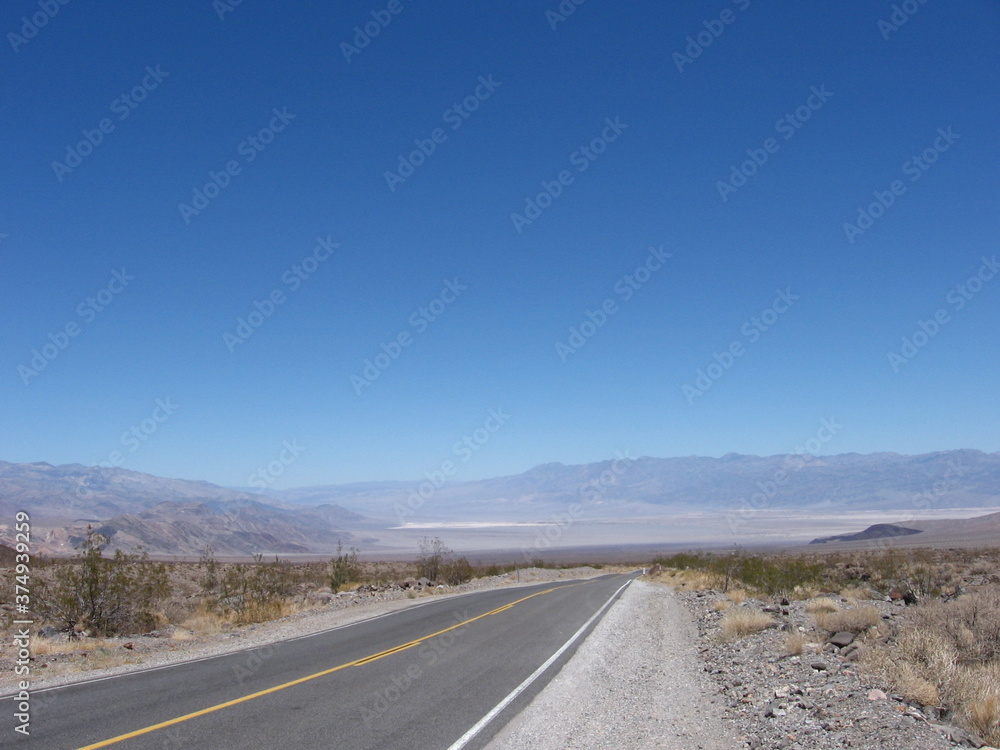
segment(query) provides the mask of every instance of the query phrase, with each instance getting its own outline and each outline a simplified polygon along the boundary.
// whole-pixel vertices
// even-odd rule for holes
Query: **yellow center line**
[[[95,750],[146,734],[286,689],[339,671],[351,667],[364,665],[385,657],[414,647],[426,641],[489,616],[508,610],[514,606],[535,597],[549,593],[559,588],[565,588],[585,582],[581,581],[567,586],[550,588],[522,598],[493,610],[414,640],[360,659],[343,664],[272,687],[165,721],[80,748],[77,750]]]

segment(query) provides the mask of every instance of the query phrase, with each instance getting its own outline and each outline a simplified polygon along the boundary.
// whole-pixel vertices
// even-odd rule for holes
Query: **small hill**
[[[890,538],[922,533],[922,530],[909,528],[892,524],[875,524],[862,531],[857,533],[818,538],[811,541],[810,544],[823,544],[833,542],[851,542]]]

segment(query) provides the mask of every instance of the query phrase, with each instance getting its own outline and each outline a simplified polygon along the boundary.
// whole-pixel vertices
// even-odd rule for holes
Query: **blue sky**
[[[812,438],[820,453],[1000,448],[996,425],[1000,279],[993,279],[998,243],[1000,10],[995,2],[905,4],[854,2],[563,3],[559,3],[323,2],[214,4],[208,0],[106,8],[19,0],[3,5],[2,148],[0,459],[99,464],[239,486],[258,475],[268,487],[420,477],[451,460],[458,480],[521,472],[539,463],[603,461],[618,451],[657,456],[790,453]]]

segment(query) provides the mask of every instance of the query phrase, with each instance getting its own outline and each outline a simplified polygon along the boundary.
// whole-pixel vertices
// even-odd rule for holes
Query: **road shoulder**
[[[638,750],[668,746],[682,750],[729,750],[737,744],[721,717],[721,697],[707,678],[697,658],[697,629],[692,617],[665,586],[635,580],[606,614],[561,670],[521,713],[509,722],[488,745],[489,750],[507,750],[530,747],[534,750],[564,750],[570,748]]]

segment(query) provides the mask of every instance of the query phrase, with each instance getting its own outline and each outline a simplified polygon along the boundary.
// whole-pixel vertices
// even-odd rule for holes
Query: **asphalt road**
[[[30,739],[9,733],[0,743],[12,747],[67,749],[109,747],[122,750],[157,749],[293,750],[301,748],[451,750],[480,748],[513,716],[524,707],[565,662],[620,591],[635,575],[611,575],[593,579],[487,591],[447,599],[435,600],[363,622],[253,650],[36,693],[33,699]],[[0,701],[0,711],[7,716],[12,710],[10,699]]]

